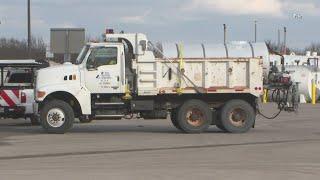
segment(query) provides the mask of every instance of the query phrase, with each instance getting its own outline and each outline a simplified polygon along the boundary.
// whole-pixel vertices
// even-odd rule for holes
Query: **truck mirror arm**
[[[89,64],[87,66],[87,70],[90,71],[94,71],[98,70],[98,69],[95,65]]]

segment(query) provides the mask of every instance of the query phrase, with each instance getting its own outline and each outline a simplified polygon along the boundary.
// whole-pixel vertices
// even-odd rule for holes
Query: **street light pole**
[[[30,4],[30,0],[27,0],[27,10],[28,26],[28,58],[31,58],[31,11]]]
[[[278,39],[277,44],[279,52],[281,52],[281,33],[280,29],[278,29],[278,33],[277,38]]]
[[[286,55],[287,53],[287,27],[284,27],[284,38],[283,36],[284,40],[284,45],[283,54]]]
[[[224,32],[224,44],[228,43],[227,42],[227,25],[225,24],[223,24]]]
[[[257,40],[257,21],[255,19],[254,24],[255,22],[255,28],[254,26],[255,30],[255,41],[254,41],[256,44]]]

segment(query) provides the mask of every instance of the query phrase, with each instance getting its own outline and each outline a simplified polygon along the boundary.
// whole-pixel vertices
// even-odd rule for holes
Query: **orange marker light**
[[[46,92],[42,91],[37,91],[37,97],[40,98],[44,97],[46,94]]]

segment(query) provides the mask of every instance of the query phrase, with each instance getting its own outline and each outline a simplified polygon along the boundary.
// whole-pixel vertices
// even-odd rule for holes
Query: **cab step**
[[[125,103],[123,102],[97,102],[96,101],[95,106],[118,106],[125,105]]]
[[[96,110],[100,110],[98,109],[102,110],[100,109],[109,110],[122,109],[126,108],[126,104],[122,102],[97,102],[95,103],[94,104],[93,109]]]

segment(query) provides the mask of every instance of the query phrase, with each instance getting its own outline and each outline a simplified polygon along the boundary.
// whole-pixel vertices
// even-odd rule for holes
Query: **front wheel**
[[[62,134],[66,132],[73,126],[74,118],[74,113],[72,107],[67,103],[61,100],[51,100],[53,101],[48,101],[41,110],[40,113],[40,119],[42,127],[49,133],[53,133]]]
[[[253,126],[255,122],[256,114],[254,109],[250,104],[243,100],[231,100],[226,103],[223,107],[220,112],[220,117],[218,125],[218,128],[230,133],[244,133],[249,131]]]

